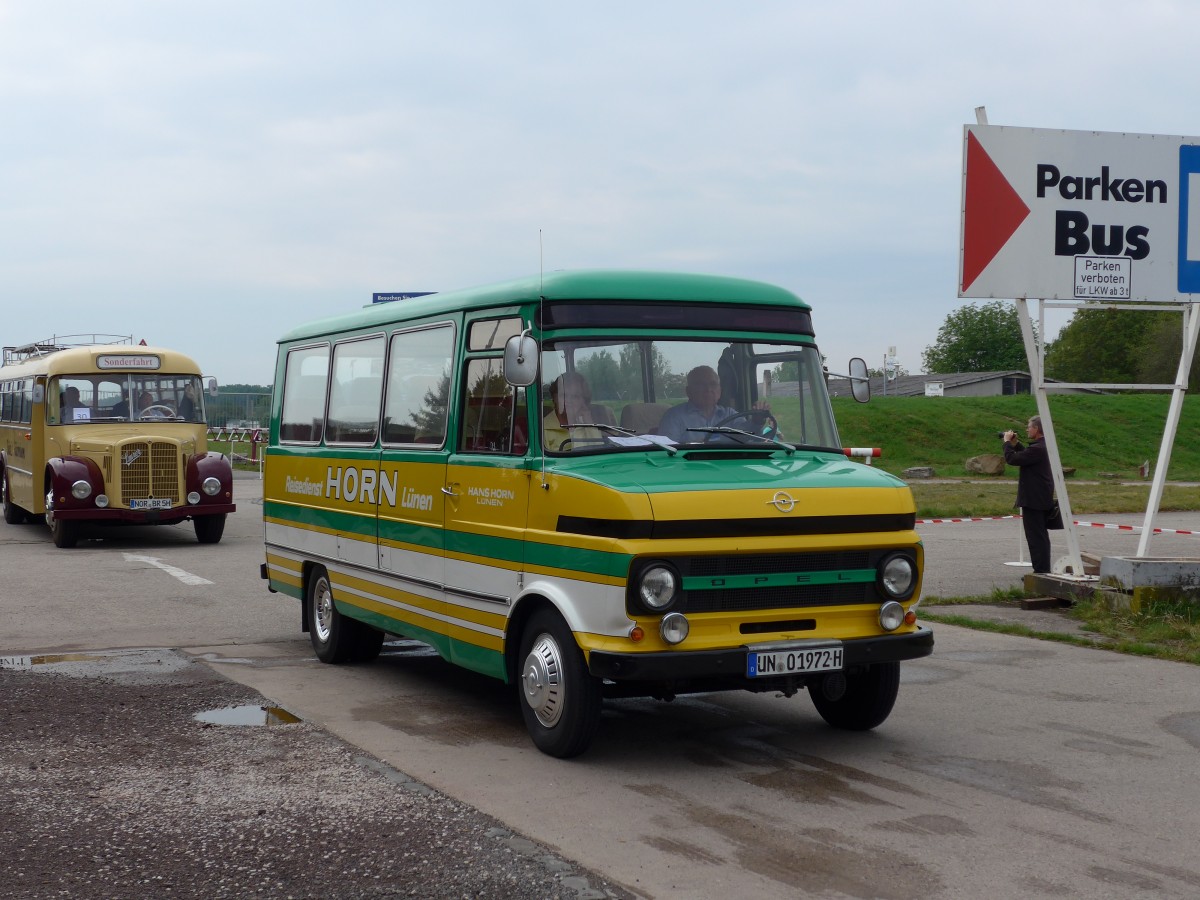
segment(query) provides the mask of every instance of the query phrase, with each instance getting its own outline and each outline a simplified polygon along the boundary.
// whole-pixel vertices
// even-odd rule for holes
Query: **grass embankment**
[[[964,465],[968,457],[1001,452],[1002,445],[995,433],[1011,428],[1024,440],[1026,420],[1037,413],[1036,400],[1030,395],[974,398],[875,397],[867,404],[858,404],[846,397],[833,400],[843,445],[881,447],[883,456],[874,463],[895,475],[915,466],[931,466],[938,477],[969,477]],[[1050,395],[1049,404],[1064,467],[1075,467],[1075,480],[1113,479],[1138,480],[1138,467],[1145,461],[1155,465],[1171,398],[1160,394],[1104,395]],[[1200,396],[1188,396],[1185,401],[1168,471],[1169,481],[1200,481]]]

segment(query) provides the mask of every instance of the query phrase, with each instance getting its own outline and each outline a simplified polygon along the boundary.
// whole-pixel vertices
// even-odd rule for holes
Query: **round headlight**
[[[668,613],[662,620],[660,624],[660,635],[665,642],[672,645],[678,644],[688,637],[690,629],[690,624],[684,615],[680,613]]]
[[[894,631],[903,624],[905,616],[905,611],[898,601],[887,601],[881,607],[879,613],[879,620],[881,628],[886,631]]]
[[[89,497],[92,492],[92,487],[88,481],[82,479],[73,483],[71,487],[71,492],[74,497],[79,500],[83,500]]]
[[[221,491],[221,481],[217,478],[211,476],[204,479],[201,486],[204,493],[210,496],[215,496]]]
[[[909,557],[902,555],[895,555],[888,558],[884,563],[880,572],[880,584],[885,592],[892,597],[904,598],[910,595],[915,584],[916,576],[915,565]]]
[[[95,499],[95,505],[101,509],[109,507],[109,498],[104,494],[98,494]]]
[[[188,493],[186,498],[188,503],[191,505],[195,505],[199,503],[201,498],[199,493],[195,491],[192,491]]]
[[[639,596],[643,603],[652,610],[661,610],[669,606],[675,598],[677,590],[677,581],[674,572],[665,566],[657,565],[648,568],[642,573],[639,583]]]

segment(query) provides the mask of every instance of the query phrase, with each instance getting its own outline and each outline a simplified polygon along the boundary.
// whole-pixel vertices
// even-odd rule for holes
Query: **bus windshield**
[[[205,419],[200,377],[193,374],[120,374],[95,374],[64,375],[51,379],[48,392],[48,424],[55,425],[154,420],[197,423],[203,423]]]
[[[611,340],[547,340],[543,347],[541,378],[543,448],[549,453],[613,452],[631,447],[664,446],[747,447],[776,448],[782,444],[839,450],[840,445],[828,396],[820,354],[814,345],[662,338]]]

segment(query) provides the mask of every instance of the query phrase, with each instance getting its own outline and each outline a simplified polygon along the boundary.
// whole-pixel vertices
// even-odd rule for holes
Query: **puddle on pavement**
[[[193,719],[208,724],[243,726],[273,726],[293,724],[301,722],[300,718],[279,707],[249,704],[204,711],[194,714]]]

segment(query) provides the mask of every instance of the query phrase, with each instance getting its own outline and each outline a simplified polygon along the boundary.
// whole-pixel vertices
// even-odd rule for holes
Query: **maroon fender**
[[[206,506],[228,506],[233,503],[232,486],[232,466],[228,456],[214,452],[201,453],[188,458],[185,477],[186,488],[189,493],[195,491],[200,495],[200,503],[190,509],[202,512]],[[202,483],[209,477],[217,478],[221,484],[221,488],[216,495],[211,496],[203,492]]]
[[[56,510],[86,509],[95,508],[95,497],[106,490],[103,475],[94,461],[86,458],[68,456],[53,458],[47,461],[47,490],[54,493],[53,505]],[[78,480],[86,480],[92,485],[92,493],[83,500],[76,499],[71,492],[71,486]]]

